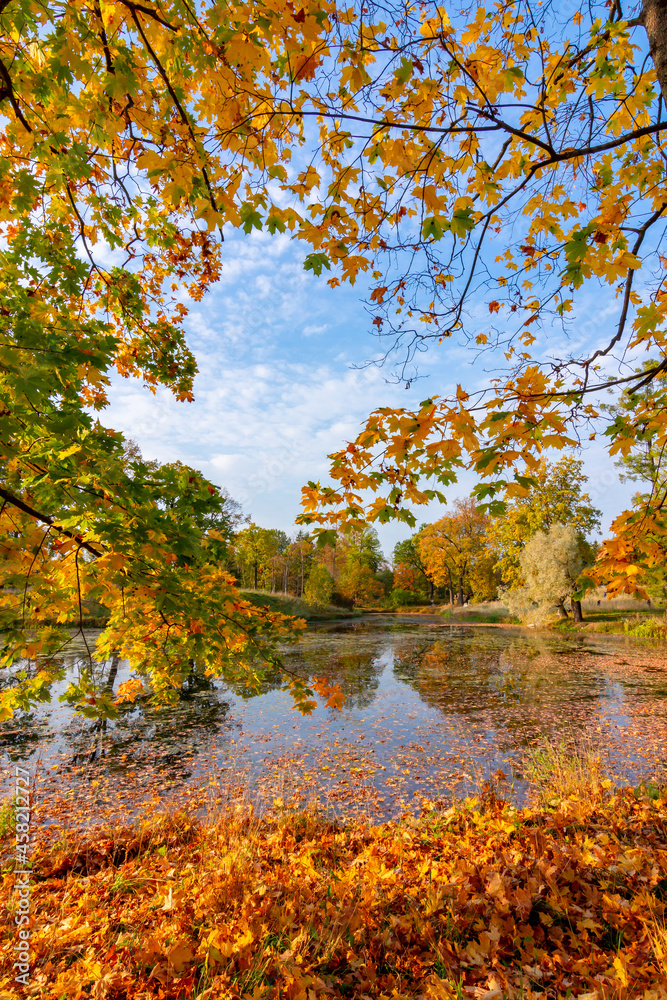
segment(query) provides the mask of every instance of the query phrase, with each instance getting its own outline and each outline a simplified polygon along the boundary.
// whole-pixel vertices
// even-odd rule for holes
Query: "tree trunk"
[[[667,0],[643,0],[642,9],[642,17],[648,38],[650,51],[663,97],[667,102]]]
[[[458,602],[459,606],[463,606],[465,602],[464,603],[463,586],[463,576],[459,573],[458,584]]]
[[[449,567],[447,567],[448,577],[449,602],[452,607],[454,603],[453,586],[451,571]]]
[[[303,597],[304,587],[304,562],[303,543],[301,549],[301,577],[300,596]]]
[[[114,653],[111,659],[109,674],[105,686],[105,690],[110,694],[112,694],[117,674],[119,662],[119,658],[117,653]]]
[[[434,584],[432,580],[428,578],[429,590],[429,599],[431,603],[434,603]],[[666,609],[666,616],[667,614],[667,607]]]
[[[258,565],[256,562],[254,565],[254,589],[257,590],[258,588]]]
[[[571,606],[574,622],[584,622],[581,605],[581,601],[571,598]]]

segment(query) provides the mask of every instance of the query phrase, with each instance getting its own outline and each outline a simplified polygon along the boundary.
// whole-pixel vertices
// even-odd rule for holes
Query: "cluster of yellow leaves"
[[[24,994],[50,1000],[62,997],[168,998],[187,997],[312,1000],[316,997],[445,1000],[466,996],[492,1000],[549,997],[663,1000],[665,993],[665,903],[667,879],[666,804],[626,791],[565,800],[554,810],[516,809],[488,794],[485,800],[379,827],[361,825],[343,828],[312,815],[282,812],[259,821],[244,813],[225,815],[213,825],[200,826],[177,817],[130,830],[40,849],[34,859],[31,981]],[[13,933],[12,872],[3,875],[2,939],[9,954]],[[5,971],[0,985],[12,991],[12,973]]]

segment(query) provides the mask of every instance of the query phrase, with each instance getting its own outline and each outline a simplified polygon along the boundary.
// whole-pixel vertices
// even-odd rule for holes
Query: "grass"
[[[551,626],[558,631],[588,631],[607,634],[624,635],[641,638],[667,639],[667,623],[663,608],[653,608],[629,614],[626,608],[605,608],[603,604],[600,608],[583,608],[584,622],[580,624],[574,622],[572,618],[562,619]]]
[[[582,741],[576,748],[568,748],[564,743],[556,744],[545,740],[540,746],[529,749],[524,757],[524,775],[531,784],[534,797],[540,805],[555,804],[564,799],[588,796],[599,797],[602,789],[611,784],[604,778],[600,754],[592,745]]]
[[[547,743],[532,753],[533,780],[542,791],[539,803],[521,811],[491,795],[379,826],[359,822],[345,827],[314,811],[297,813],[282,807],[260,819],[247,806],[231,807],[202,824],[183,814],[150,816],[133,828],[108,830],[51,844],[43,839],[33,855],[36,877],[32,892],[31,979],[23,994],[45,1000],[136,997],[170,1000],[190,996],[210,1000],[387,1000],[449,1000],[473,996],[505,1000],[592,995],[609,998],[658,997],[667,972],[667,905],[660,886],[667,883],[667,791],[660,787],[614,790],[605,783],[590,747],[575,752]],[[0,941],[9,954],[15,932],[11,874],[0,883]],[[0,995],[12,995],[11,969],[0,970]]]
[[[498,602],[491,602],[487,604],[475,604],[467,606],[449,605],[436,605],[404,606],[396,608],[396,613],[403,614],[419,614],[436,615],[449,619],[464,622],[487,624],[511,624],[518,623],[518,619],[511,616],[506,608]]]
[[[599,606],[596,600],[583,601],[584,622],[576,623],[571,616],[554,622],[549,628],[562,632],[589,631],[643,638],[667,639],[667,625],[664,608],[654,607],[650,608],[644,603],[633,599],[616,598],[611,601],[601,600]],[[520,624],[520,620],[510,615],[507,609],[498,601],[461,607],[457,605],[409,605],[388,609],[377,608],[369,609],[378,612],[415,615],[438,615],[446,621],[458,623],[503,625]]]
[[[0,841],[14,831],[15,827],[15,818],[14,799],[10,796],[0,804]]]
[[[667,623],[662,612],[638,614],[627,617],[620,617],[615,620],[602,621],[596,630],[608,633],[625,635],[643,638],[667,639]]]
[[[444,616],[448,616],[453,619],[458,619],[464,622],[492,624],[515,624],[519,622],[517,618],[512,616],[504,609],[486,611],[466,608],[446,608],[439,613]]]
[[[357,617],[362,613],[359,611],[350,611],[330,605],[323,607],[313,607],[309,605],[302,599],[293,595],[287,595],[260,590],[244,589],[240,591],[242,597],[258,607],[268,607],[270,611],[301,618],[307,621],[324,621],[343,618]]]
[[[665,907],[658,904],[653,894],[646,892],[646,907],[651,919],[647,929],[648,934],[657,966],[663,976],[663,982],[667,982],[667,922],[665,918]]]

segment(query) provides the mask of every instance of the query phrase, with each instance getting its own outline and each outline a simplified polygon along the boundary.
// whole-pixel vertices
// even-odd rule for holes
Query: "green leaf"
[[[524,477],[519,475],[515,473],[514,478],[517,483],[524,488],[529,489],[538,486],[537,480],[531,477]]]
[[[450,225],[451,230],[456,236],[463,237],[475,227],[475,223],[472,217],[472,207],[465,207],[467,208],[457,210],[452,217]]]
[[[272,215],[267,219],[267,229],[272,236],[277,231],[284,232],[286,228],[286,225],[284,221]]]
[[[260,215],[252,205],[246,204],[241,206],[239,213],[243,223],[243,229],[248,235],[252,230],[254,228],[261,230],[262,228],[262,220]]]
[[[412,76],[414,67],[412,61],[402,56],[401,64],[394,72],[394,76],[400,85],[404,85]]]
[[[321,273],[323,267],[330,271],[330,263],[326,254],[320,253],[314,253],[307,256],[304,265],[305,271],[312,270],[318,277]]]
[[[441,239],[443,235],[443,229],[438,220],[434,217],[430,217],[424,220],[422,227],[422,238],[427,239],[432,238],[435,242]]]

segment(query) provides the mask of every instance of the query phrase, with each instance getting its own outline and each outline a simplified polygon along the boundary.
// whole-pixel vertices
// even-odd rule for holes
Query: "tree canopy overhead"
[[[202,527],[189,560],[182,525],[206,520],[200,506],[222,501],[215,487],[194,473],[183,492],[182,473],[126,468],[122,440],[98,421],[113,372],[170,387],[179,399],[191,399],[196,363],[183,336],[187,298],[199,300],[220,274],[225,226],[290,233],[304,244],[305,267],[335,284],[370,275],[374,323],[409,380],[413,354],[428,343],[464,338],[479,350],[499,346],[506,366],[483,391],[460,387],[452,398],[432,397],[414,411],[381,409],[372,415],[357,439],[332,458],[333,488],[311,484],[304,493],[305,519],[324,528],[393,517],[413,520],[408,505],[432,499],[467,466],[483,480],[476,497],[493,502],[522,495],[545,447],[571,446],[595,417],[601,388],[618,385],[638,401],[608,428],[611,453],[627,453],[641,427],[660,449],[667,439],[660,400],[667,362],[661,241],[667,214],[663,92],[667,92],[667,13],[659,0],[635,4],[471,3],[461,13],[430,4],[263,3],[3,0],[0,4],[0,355],[1,523],[7,605],[13,631],[6,662],[54,648],[28,642],[26,608],[32,621],[70,621],[85,591],[103,598],[122,622],[135,621],[125,643],[141,658],[141,601],[153,602],[155,658],[175,675],[216,621],[213,603],[206,622],[193,612],[196,588],[185,564],[206,579],[215,538]],[[654,503],[620,516],[599,566],[615,588],[635,586],[635,548],[662,532]],[[551,325],[581,316],[603,293],[614,325],[599,349],[548,356]],[[255,613],[239,604],[227,580],[224,610],[236,624],[221,635],[209,668],[224,661]],[[624,362],[645,350],[657,362],[639,375]],[[41,590],[58,595],[55,608],[35,599]],[[159,607],[165,585],[176,611]],[[177,495],[190,512],[174,512]]]
[[[667,15],[664,4],[517,4],[471,5],[459,13],[415,4],[370,43],[361,40],[355,50],[368,75],[351,100],[374,125],[362,151],[357,141],[341,159],[357,156],[356,220],[364,219],[360,241],[374,250],[376,326],[398,350],[402,375],[414,354],[429,341],[460,337],[483,350],[499,347],[505,367],[479,393],[461,385],[452,398],[430,397],[416,410],[381,409],[372,414],[358,438],[332,457],[333,489],[312,484],[303,492],[307,520],[336,523],[357,517],[400,518],[415,522],[408,505],[439,497],[463,466],[472,469],[483,479],[475,494],[490,503],[523,495],[544,447],[567,447],[593,432],[603,389],[619,386],[630,394],[649,385],[659,394],[666,365],[662,243],[667,205],[664,157]],[[620,516],[598,566],[613,590],[635,586],[633,546],[657,516],[650,506]],[[649,423],[659,448],[666,443],[664,413],[643,395],[634,413],[607,428],[611,454],[625,453]],[[579,325],[599,310],[602,294],[613,326],[594,350],[585,343],[553,353],[548,343],[555,328],[568,333],[570,315]],[[638,376],[628,361],[650,351],[657,363]],[[373,188],[382,207],[374,214],[363,208]],[[366,489],[378,495],[370,504],[362,499]]]

